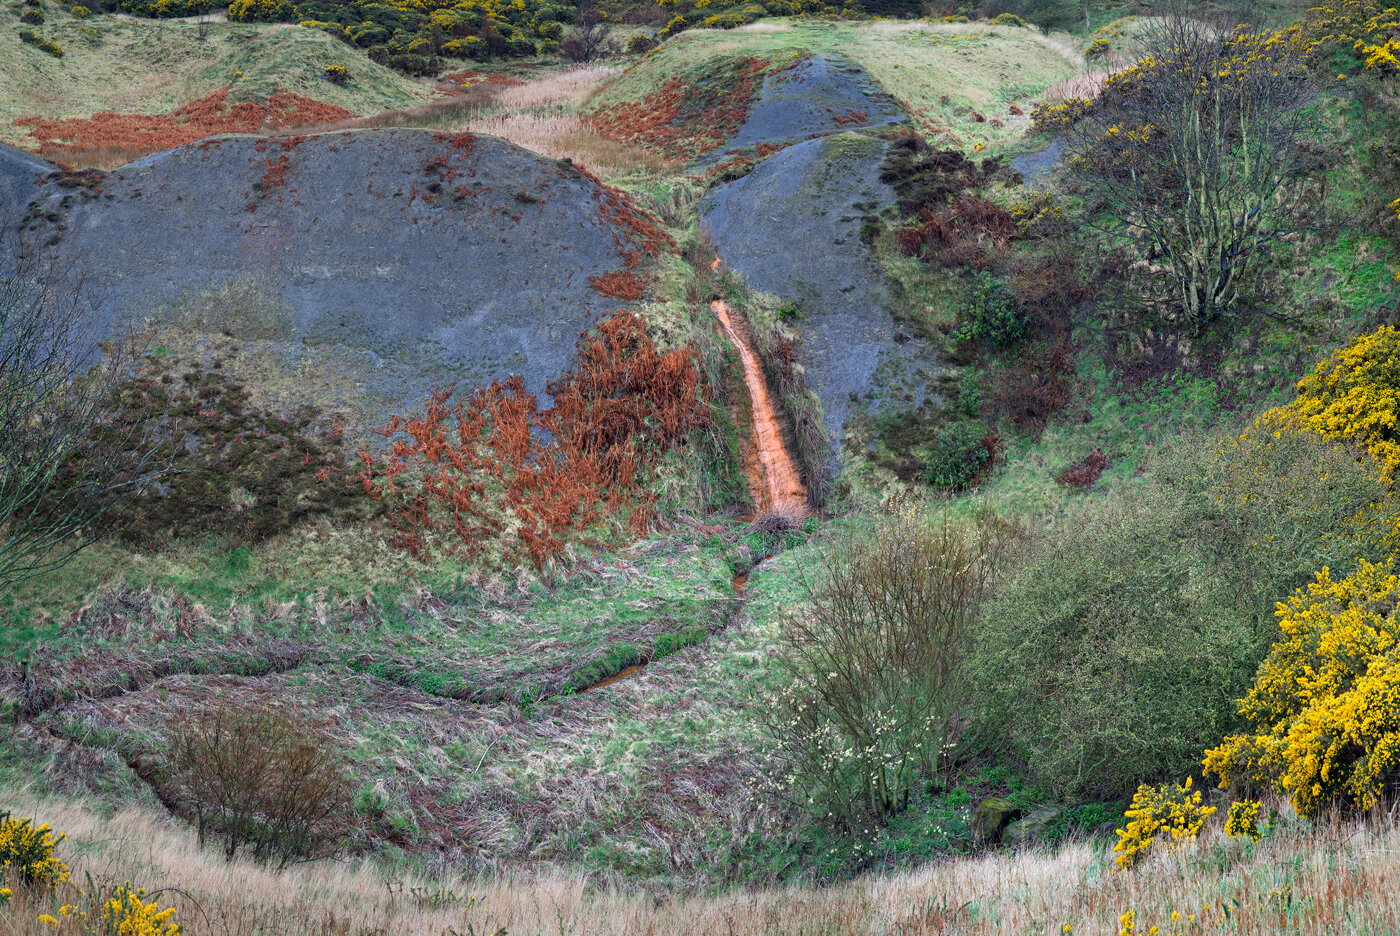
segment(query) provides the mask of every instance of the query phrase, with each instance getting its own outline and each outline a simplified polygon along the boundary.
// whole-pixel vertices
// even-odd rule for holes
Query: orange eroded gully
[[[723,300],[715,299],[710,306],[725,329],[741,358],[746,386],[752,401],[754,440],[758,457],[757,472],[751,472],[750,483],[756,504],[760,510],[805,512],[806,492],[795,464],[783,444],[781,429],[766,382],[756,356],[734,326],[729,308]]]

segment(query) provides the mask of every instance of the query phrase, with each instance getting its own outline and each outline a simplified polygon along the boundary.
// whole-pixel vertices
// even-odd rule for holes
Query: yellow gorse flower
[[[24,883],[52,887],[68,880],[69,871],[66,865],[54,855],[54,850],[65,838],[61,835],[55,838],[49,825],[34,826],[32,819],[18,819],[0,811],[0,868],[8,869]]]
[[[155,901],[145,903],[145,890],[133,890],[123,887],[117,889],[104,906],[102,920],[103,932],[120,936],[177,936],[180,932],[179,926],[171,921],[175,908],[159,909]]]
[[[1225,828],[1226,834],[1235,837],[1248,838],[1252,841],[1257,841],[1260,836],[1257,826],[1260,803],[1252,800],[1241,800],[1230,804]]]
[[[1120,841],[1114,846],[1118,868],[1129,869],[1161,840],[1169,847],[1196,838],[1203,827],[1205,820],[1216,812],[1216,807],[1202,806],[1200,791],[1192,791],[1193,780],[1189,776],[1184,784],[1165,784],[1157,787],[1140,785],[1125,816],[1130,820],[1125,828],[1116,831]]]
[[[1326,438],[1352,440],[1367,448],[1378,460],[1389,476],[1400,463],[1400,434],[1397,430],[1397,420],[1400,416],[1400,331],[1385,325],[1375,332],[1360,336],[1316,366],[1313,372],[1298,383],[1298,397],[1287,405],[1267,411],[1256,420],[1256,427],[1278,431],[1285,427],[1309,431]]]
[[[1277,607],[1281,636],[1260,668],[1254,686],[1240,704],[1240,713],[1256,726],[1256,733],[1231,736],[1204,755],[1203,768],[1221,777],[1221,784],[1269,785],[1288,794],[1297,813],[1311,817],[1339,798],[1366,809],[1376,805],[1388,777],[1400,767],[1400,624],[1395,620],[1400,603],[1400,579],[1391,560],[1377,566],[1360,559],[1353,574],[1337,582],[1325,568],[1307,588]]]

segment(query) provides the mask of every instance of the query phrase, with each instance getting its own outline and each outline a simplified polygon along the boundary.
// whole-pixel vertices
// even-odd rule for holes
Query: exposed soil
[[[718,299],[711,302],[711,308],[725,330],[740,357],[746,386],[752,403],[753,423],[753,439],[757,456],[754,464],[749,466],[750,486],[755,505],[762,511],[789,511],[801,514],[806,512],[807,494],[795,462],[784,446],[778,415],[758,358],[735,326],[730,309],[724,301]],[[736,592],[742,595],[742,585],[736,584]]]
[[[893,187],[879,180],[888,142],[868,136],[843,133],[792,145],[761,163],[750,174],[719,187],[701,203],[701,216],[726,264],[743,274],[750,285],[798,304],[794,324],[802,340],[801,360],[807,384],[820,399],[827,432],[839,448],[848,409],[857,401],[915,407],[923,405],[928,381],[917,379],[918,372],[936,368],[939,363],[921,340],[901,334],[892,317],[883,276],[861,236],[866,221],[897,200]]]

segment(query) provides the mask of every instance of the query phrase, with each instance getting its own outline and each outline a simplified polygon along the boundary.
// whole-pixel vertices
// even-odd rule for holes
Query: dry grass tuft
[[[616,67],[596,65],[584,65],[550,73],[538,79],[503,89],[497,99],[499,105],[508,109],[522,111],[559,104],[577,104],[601,83],[619,72]]]
[[[466,126],[467,131],[500,137],[521,147],[551,158],[568,158],[587,167],[598,174],[606,176],[629,171],[661,173],[670,165],[661,157],[641,148],[610,139],[599,134],[573,113],[544,114],[518,111],[508,111],[472,120]]]
[[[1046,89],[1042,96],[1046,100],[1066,100],[1075,98],[1092,100],[1100,93],[1106,81],[1110,76],[1127,67],[1129,63],[1121,63],[1108,70],[1083,74],[1055,84]]]
[[[1107,844],[1078,842],[1053,851],[1035,847],[934,864],[906,874],[874,875],[825,889],[799,887],[657,897],[641,890],[590,888],[582,876],[484,877],[402,874],[391,880],[373,864],[315,862],[279,873],[241,859],[227,864],[217,853],[199,849],[193,831],[146,808],[130,807],[109,815],[82,803],[9,790],[0,795],[0,805],[69,834],[60,854],[74,868],[74,880],[131,881],[151,889],[168,888],[161,905],[175,905],[183,933],[274,931],[287,936],[316,933],[417,934],[458,931],[628,936],[657,933],[846,936],[1059,932],[1068,923],[1077,936],[1115,936],[1122,913],[1134,911],[1138,932],[1200,933],[1227,930],[1247,936],[1337,936],[1400,931],[1400,829],[1390,822],[1339,821],[1307,825],[1285,817],[1276,833],[1251,847],[1215,832],[1174,852],[1153,856],[1127,875],[1114,870]],[[36,915],[57,910],[22,894],[5,913],[6,934],[53,936]],[[1181,913],[1181,922],[1171,927],[1172,912]]]

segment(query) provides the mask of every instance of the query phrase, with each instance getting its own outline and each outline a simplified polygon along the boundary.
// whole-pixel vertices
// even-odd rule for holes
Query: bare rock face
[[[579,333],[620,302],[590,289],[589,278],[622,270],[650,247],[646,226],[617,196],[577,169],[494,138],[407,130],[371,130],[279,139],[215,138],[149,157],[109,173],[54,173],[36,184],[47,165],[15,150],[0,152],[0,212],[10,208],[23,240],[81,270],[103,328],[151,316],[173,327],[166,334],[210,335],[281,360],[272,369],[284,386],[269,392],[346,411],[348,419],[376,425],[393,412],[419,405],[433,387],[455,382],[467,389],[515,373],[536,393],[569,365]]]
[[[863,69],[851,62],[827,55],[814,55],[789,68],[768,73],[745,121],[724,148],[779,144],[857,128],[899,123],[907,121],[894,101]]]
[[[36,192],[42,178],[57,169],[53,164],[8,144],[0,143],[0,226],[13,222],[23,211]]]

